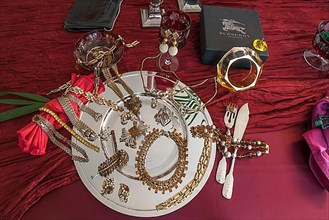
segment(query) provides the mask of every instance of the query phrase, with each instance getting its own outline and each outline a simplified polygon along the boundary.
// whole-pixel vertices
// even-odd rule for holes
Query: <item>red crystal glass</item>
[[[191,24],[191,20],[188,14],[182,11],[178,10],[167,10],[162,16],[162,18],[160,28],[160,42],[162,42],[165,36],[165,31],[169,29],[172,33],[177,32],[179,36],[177,42],[178,40],[178,47],[179,49],[184,47],[188,38],[190,31]],[[172,36],[168,36],[168,44],[171,45],[173,41],[173,40]]]
[[[321,56],[327,59],[329,59],[329,20],[324,22],[323,22],[319,25],[318,30],[315,35],[312,41],[312,45],[314,50]]]
[[[321,22],[318,26],[318,28],[312,40],[312,49],[309,49],[304,52],[304,58],[307,63],[312,67],[318,70],[323,71],[329,71],[329,20],[326,20]]]
[[[167,43],[169,47],[173,46],[174,39],[173,34],[166,36],[165,32],[169,29],[171,33],[177,33],[178,35],[177,40],[176,38],[177,44],[177,48],[180,49],[184,47],[188,38],[190,32],[191,24],[191,19],[188,14],[182,11],[178,10],[167,10],[162,16],[160,28],[159,40],[161,44],[166,37],[167,39]],[[160,57],[159,62],[159,66],[161,70],[176,71],[179,66],[179,62],[176,56],[172,56],[166,52]]]

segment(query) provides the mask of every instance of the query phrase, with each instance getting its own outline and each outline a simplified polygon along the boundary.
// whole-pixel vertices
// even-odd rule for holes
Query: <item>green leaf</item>
[[[37,104],[41,102],[30,101],[30,100],[14,99],[0,99],[0,104],[18,105],[24,105]],[[43,102],[42,104],[44,104]]]
[[[1,122],[12,119],[25,115],[30,114],[30,113],[38,111],[39,108],[45,105],[43,104],[45,103],[37,103],[39,104],[34,104],[21,107],[16,108],[14,109],[8,110],[0,113],[0,122]]]
[[[0,96],[7,95],[7,94],[11,94],[19,96],[30,99],[36,101],[42,102],[45,103],[49,101],[49,99],[43,96],[31,93],[15,92],[6,92],[0,91]]]

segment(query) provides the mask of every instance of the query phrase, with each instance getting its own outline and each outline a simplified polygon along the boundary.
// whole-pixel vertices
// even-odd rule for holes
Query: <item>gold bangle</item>
[[[128,162],[129,161],[129,157],[127,152],[121,149],[122,150],[117,151],[114,155],[107,159],[98,166],[98,174],[101,176],[106,177],[111,174],[114,170],[123,168]]]
[[[263,63],[259,56],[257,52],[256,52],[250,48],[246,47],[234,47],[226,53],[217,64],[217,80],[220,85],[226,88],[232,92],[241,91],[249,89],[255,86],[261,74],[263,66]],[[234,63],[240,60],[248,60],[250,63],[250,70],[247,76],[239,82],[232,82],[229,77],[229,71],[233,64]]]
[[[43,107],[38,110],[43,111],[49,114],[61,125],[72,135],[79,141],[86,146],[91,149],[97,152],[99,152],[99,147],[96,146],[90,143],[84,139],[72,129],[63,121],[60,118],[56,113],[49,109],[44,107]]]

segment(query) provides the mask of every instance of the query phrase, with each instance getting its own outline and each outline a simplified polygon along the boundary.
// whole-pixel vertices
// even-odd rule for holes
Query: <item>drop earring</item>
[[[169,49],[168,53],[172,56],[176,56],[178,52],[178,46],[177,48],[178,43],[177,40],[179,36],[180,35],[176,32],[175,31],[172,35],[173,39],[172,45]]]
[[[120,200],[121,201],[125,203],[127,203],[130,195],[129,191],[130,191],[128,186],[126,184],[122,183],[120,183],[120,187],[118,192],[118,196]]]
[[[104,195],[113,193],[115,187],[114,184],[114,179],[112,178],[107,178],[103,181],[102,186],[101,196],[102,195]]]
[[[166,30],[165,32],[165,36],[162,41],[163,42],[159,45],[159,49],[162,54],[166,53],[167,51],[168,53],[168,49],[169,47],[167,43],[168,43],[168,39],[171,34],[172,34],[170,30]]]
[[[175,71],[178,69],[179,63],[177,58],[175,57],[178,52],[178,42],[179,36],[178,32],[173,32],[168,29],[164,31],[164,33],[161,32],[163,39],[160,45],[159,46],[160,53],[158,55],[159,59],[158,60],[158,66],[160,70],[166,72],[171,71]]]

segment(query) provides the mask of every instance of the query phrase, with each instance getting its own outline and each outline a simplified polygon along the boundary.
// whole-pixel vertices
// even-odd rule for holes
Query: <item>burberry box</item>
[[[200,23],[200,32],[201,60],[202,64],[216,65],[225,53],[233,47],[249,47],[253,49],[253,43],[255,39],[264,39],[264,37],[260,21],[257,11],[253,10],[240,9],[236,8],[229,8],[214,6],[204,5],[202,9]],[[262,52],[256,50],[263,62],[267,59],[269,55],[267,50]],[[242,65],[236,67],[246,67],[243,63]]]

